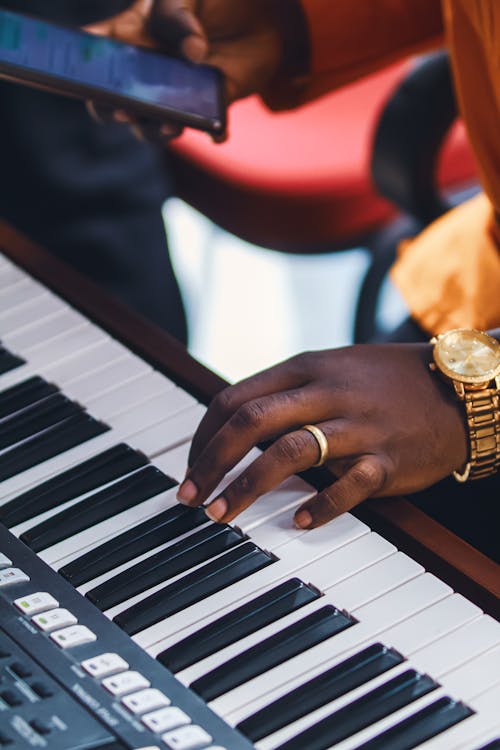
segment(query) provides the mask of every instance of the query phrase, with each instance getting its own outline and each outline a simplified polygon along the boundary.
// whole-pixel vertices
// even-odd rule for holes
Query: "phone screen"
[[[0,72],[2,62],[15,76],[15,69],[41,74],[48,80],[65,82],[100,92],[169,111],[183,113],[212,123],[215,128],[221,127],[221,93],[219,72],[209,66],[195,65],[140,48],[83,32],[47,23],[31,17],[0,10]]]

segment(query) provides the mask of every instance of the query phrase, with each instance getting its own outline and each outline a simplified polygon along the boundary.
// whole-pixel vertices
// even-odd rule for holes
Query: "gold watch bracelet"
[[[454,471],[453,475],[457,481],[464,482],[468,480],[484,478],[496,472],[500,466],[500,402],[498,389],[488,388],[480,391],[466,390],[464,396],[467,423],[470,439],[470,453],[468,462],[462,472]]]

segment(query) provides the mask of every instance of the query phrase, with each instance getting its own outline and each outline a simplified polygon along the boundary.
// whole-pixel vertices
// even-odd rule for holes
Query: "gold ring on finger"
[[[328,457],[329,449],[327,437],[321,429],[315,425],[307,424],[301,429],[307,430],[311,434],[312,434],[316,441],[319,449],[319,458],[317,462],[312,465],[312,467],[318,467],[324,464]]]

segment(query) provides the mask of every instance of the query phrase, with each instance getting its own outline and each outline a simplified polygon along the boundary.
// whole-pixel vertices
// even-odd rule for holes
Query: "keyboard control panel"
[[[150,657],[127,636],[22,543],[0,525],[0,705],[0,749],[20,750],[26,748],[46,748],[52,750],[207,750],[248,750],[254,746],[249,741],[211,712],[204,701],[184,686],[162,665]]]

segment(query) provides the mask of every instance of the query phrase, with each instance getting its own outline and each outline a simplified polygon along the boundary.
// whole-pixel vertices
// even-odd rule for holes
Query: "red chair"
[[[404,61],[298,109],[282,113],[271,113],[256,97],[234,104],[230,113],[230,137],[224,145],[213,144],[205,134],[190,131],[174,142],[171,150],[177,195],[224,229],[251,243],[274,250],[290,253],[307,253],[330,252],[362,246],[371,250],[373,257],[380,253],[380,233],[392,224],[401,211],[377,192],[372,177],[373,143],[387,104],[399,90],[414,67],[414,61]],[[476,171],[463,130],[459,128],[449,143],[440,171],[441,181],[448,191],[455,191],[474,180]],[[355,339],[365,339],[371,333],[369,325],[357,323]],[[374,301],[370,299],[370,305],[357,313],[360,319],[369,320]],[[365,300],[371,284],[366,284]]]

